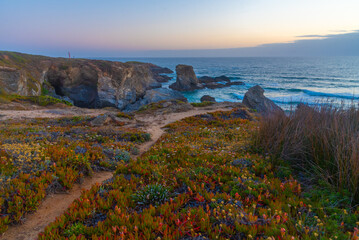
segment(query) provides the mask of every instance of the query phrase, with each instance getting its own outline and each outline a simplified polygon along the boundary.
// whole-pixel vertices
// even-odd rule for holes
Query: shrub
[[[210,106],[214,104],[214,102],[206,101],[199,103],[192,103],[190,104],[194,107],[203,107]]]
[[[135,118],[131,115],[121,112],[120,112],[116,114],[117,117],[122,118],[126,118],[130,120],[134,119]]]
[[[124,150],[118,150],[117,149],[116,154],[114,157],[115,160],[118,161],[125,161],[123,162],[128,163],[131,159],[129,152],[128,152]]]
[[[304,171],[310,178],[321,179],[331,185],[338,191],[342,192],[348,189],[351,193],[352,199],[359,203],[359,110],[353,105],[348,108],[344,106],[336,107],[331,104],[312,107],[309,107],[305,105],[301,105],[293,112],[288,116],[281,114],[274,114],[261,120],[258,131],[255,135],[253,145],[258,150],[271,154],[275,164],[279,163],[279,159],[287,160],[295,168]]]
[[[9,95],[5,96],[1,96],[9,101],[25,101],[42,106],[46,106],[53,105],[58,103],[62,103],[67,105],[69,106],[73,106],[73,104],[65,100],[58,99],[50,96],[28,96],[13,95]]]
[[[81,234],[84,234],[85,230],[85,226],[81,223],[76,223],[70,226],[64,231],[64,235],[68,237],[70,237],[74,235],[77,236]]]
[[[139,205],[150,205],[148,204],[156,205],[165,202],[169,197],[169,193],[168,189],[164,186],[159,184],[154,184],[152,185],[148,185],[141,190],[137,192],[137,193],[133,195],[133,200]]]

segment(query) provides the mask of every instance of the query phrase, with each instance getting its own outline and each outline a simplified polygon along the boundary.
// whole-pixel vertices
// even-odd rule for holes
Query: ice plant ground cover
[[[128,162],[130,158],[130,154],[138,152],[137,145],[149,139],[149,134],[133,129],[124,128],[119,124],[109,126],[93,127],[89,124],[92,118],[86,117],[74,117],[70,118],[48,120],[4,121],[0,123],[0,233],[6,232],[9,224],[20,223],[27,212],[34,212],[48,193],[66,191],[72,188],[75,182],[80,181],[82,177],[91,175],[95,171],[116,169],[118,164]]]
[[[245,118],[251,118],[245,110],[236,109],[231,112],[219,112],[191,117],[167,126],[167,132],[150,150],[135,161],[131,161],[119,165],[113,179],[84,192],[80,198],[74,201],[65,213],[52,223],[39,235],[39,239],[215,239],[358,239],[358,209],[330,208],[332,199],[326,199],[325,203],[303,197],[301,185],[296,179],[276,170],[265,157],[249,152],[249,143],[254,130],[258,127],[258,123]]]

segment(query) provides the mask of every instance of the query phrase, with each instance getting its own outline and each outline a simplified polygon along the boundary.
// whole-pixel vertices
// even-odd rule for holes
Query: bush
[[[342,192],[349,190],[352,198],[357,204],[359,201],[359,111],[357,107],[353,105],[348,108],[344,106],[336,107],[330,104],[318,106],[312,108],[302,104],[293,112],[288,116],[281,114],[274,114],[261,120],[258,131],[255,135],[253,145],[258,150],[271,154],[275,164],[281,159],[288,161],[295,168],[304,171],[309,178],[321,179],[331,185],[338,191]]]
[[[133,116],[122,112],[120,112],[116,114],[117,117],[122,118],[126,118],[130,120],[133,120],[135,118]]]
[[[162,185],[158,184],[154,184],[152,185],[148,185],[144,188],[133,195],[133,200],[139,205],[150,205],[148,204],[156,205],[165,202],[169,197],[169,192],[167,188]]]
[[[116,153],[115,157],[113,158],[117,161],[125,161],[123,162],[128,163],[131,159],[129,152],[128,152],[124,150],[117,150]]]
[[[73,106],[73,104],[65,100],[58,99],[50,96],[28,96],[12,95],[9,95],[5,96],[1,96],[9,101],[25,101],[42,106],[46,106],[53,105],[59,103],[61,103],[69,106]]]

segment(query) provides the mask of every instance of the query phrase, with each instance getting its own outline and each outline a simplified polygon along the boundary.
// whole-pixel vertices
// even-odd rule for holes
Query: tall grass
[[[302,104],[296,110],[291,112],[289,116],[281,113],[276,113],[260,120],[260,125],[254,139],[254,146],[271,155],[274,163],[279,159],[287,161],[295,168],[307,173],[306,176],[317,180],[319,179],[323,180],[332,186],[338,191],[349,191],[352,198],[352,203],[359,203],[359,108],[352,103],[350,107],[344,106],[337,107],[331,104],[311,107]]]

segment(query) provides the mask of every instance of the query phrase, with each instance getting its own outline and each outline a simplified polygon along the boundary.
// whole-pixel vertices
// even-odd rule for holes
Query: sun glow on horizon
[[[5,23],[0,26],[0,31],[4,34],[0,41],[0,45],[3,50],[27,49],[29,50],[70,49],[106,51],[115,50],[137,51],[144,50],[220,49],[227,48],[250,47],[272,43],[285,43],[303,39],[302,35],[324,35],[333,34],[344,31],[353,31],[358,29],[359,16],[356,11],[359,7],[359,1],[345,0],[340,2],[333,0],[318,0],[314,2],[307,0],[284,1],[280,0],[266,1],[226,0],[222,1],[212,0],[185,1],[178,2],[159,0],[152,1],[136,0],[130,2],[123,0],[119,1],[109,0],[102,3],[92,0],[86,1],[82,0],[74,2],[67,0],[59,2],[40,0],[35,3],[24,0],[15,1],[3,0],[0,4],[0,22]]]

